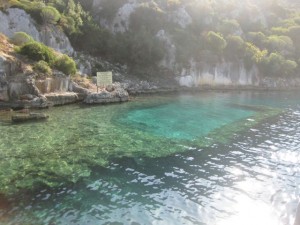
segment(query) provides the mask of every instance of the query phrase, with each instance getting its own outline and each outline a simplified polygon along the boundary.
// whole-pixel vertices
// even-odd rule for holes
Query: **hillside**
[[[218,85],[283,87],[298,84],[300,68],[300,11],[298,2],[290,0],[272,1],[260,1],[250,0],[241,2],[234,0],[229,1],[167,0],[138,1],[134,0],[91,0],[87,1],[79,0],[57,0],[39,1],[18,0],[11,1],[5,0],[1,7],[3,12],[18,8],[26,11],[35,22],[37,30],[32,37],[76,58],[78,51],[97,58],[91,61],[80,58],[77,67],[81,73],[91,76],[104,67],[97,62],[105,60],[115,65],[124,65],[125,70],[124,74],[138,79],[155,81],[160,80],[173,80],[184,86]]]

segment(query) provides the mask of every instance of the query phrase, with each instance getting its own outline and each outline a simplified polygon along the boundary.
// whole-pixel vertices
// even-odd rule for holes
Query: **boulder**
[[[124,89],[119,86],[121,85],[113,85],[113,88],[108,90],[113,90],[110,92],[106,90],[107,89],[102,90],[98,93],[92,93],[88,94],[86,98],[84,99],[84,103],[89,104],[101,104],[119,102],[124,102],[129,100],[129,96],[128,92]]]

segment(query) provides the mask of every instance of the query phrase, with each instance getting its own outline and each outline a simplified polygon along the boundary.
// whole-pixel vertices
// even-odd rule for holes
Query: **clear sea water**
[[[88,165],[91,171],[90,175],[72,184],[62,182],[59,187],[38,189],[31,193],[17,195],[9,199],[9,203],[0,203],[0,224],[94,225],[107,224],[158,224],[245,225],[292,225],[300,193],[300,92],[204,92],[193,94],[180,94],[157,96],[142,96],[134,98],[129,103],[89,107],[74,105],[52,108],[46,111],[50,116],[49,121],[12,125],[3,119],[0,123],[0,157],[8,152],[28,154],[34,149],[43,152],[68,152],[75,155],[80,152],[97,152],[96,157],[103,158],[105,166]],[[264,106],[282,109],[282,113],[255,123],[250,127],[236,129],[235,123],[242,124],[253,120],[258,113],[265,113],[250,106]],[[225,142],[217,142],[222,138],[223,130],[233,129]],[[198,141],[211,138],[213,133],[217,140],[210,141],[208,145],[200,145]],[[3,156],[0,160],[0,166],[8,161]],[[6,167],[1,167],[3,174]]]

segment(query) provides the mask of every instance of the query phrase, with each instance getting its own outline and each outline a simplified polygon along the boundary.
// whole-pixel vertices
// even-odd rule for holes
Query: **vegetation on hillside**
[[[167,52],[162,41],[157,36],[158,31],[163,30],[167,32],[176,48],[176,64],[188,67],[188,62],[192,59],[197,62],[204,62],[213,65],[222,61],[243,62],[248,70],[255,64],[264,76],[296,76],[300,71],[300,11],[296,1],[278,0],[267,0],[260,2],[249,0],[242,3],[236,0],[228,1],[167,0],[141,1],[130,15],[128,23],[122,20],[120,25],[113,23],[115,17],[122,6],[128,2],[126,0],[102,1],[99,11],[93,6],[93,1],[75,0],[6,0],[6,4],[2,4],[0,8],[15,7],[24,9],[41,25],[54,24],[61,27],[69,37],[74,47],[79,50],[117,62],[126,64],[133,68],[139,67],[141,68],[156,67],[159,61],[166,56]],[[173,18],[180,18],[179,13],[183,10],[191,20],[184,26]],[[112,32],[112,30],[118,31],[117,26],[125,27],[125,32]],[[109,25],[115,25],[114,30]]]
[[[68,56],[64,54],[57,53],[51,48],[39,42],[33,40],[30,36],[25,33],[21,32],[17,32],[11,40],[20,46],[15,50],[20,54],[25,56],[29,59],[35,61],[33,68],[36,72],[45,74],[46,75],[52,75],[52,68],[62,72],[67,75],[74,75],[76,72],[76,65],[74,60]]]

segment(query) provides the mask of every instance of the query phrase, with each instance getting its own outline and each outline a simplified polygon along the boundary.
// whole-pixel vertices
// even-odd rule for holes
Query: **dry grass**
[[[80,85],[80,86],[90,90],[97,90],[97,86],[91,82],[93,81],[87,78],[83,77],[82,78],[79,74],[74,76],[73,75],[72,80],[75,82]]]
[[[0,53],[6,54],[10,54],[10,53],[14,52],[14,45],[9,42],[6,36],[1,33],[0,34]]]

